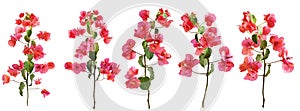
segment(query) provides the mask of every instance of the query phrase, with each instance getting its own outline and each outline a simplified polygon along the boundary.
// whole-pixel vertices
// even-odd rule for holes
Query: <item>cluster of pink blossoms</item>
[[[209,12],[206,16],[205,14],[205,19],[206,27],[199,24],[195,13],[190,13],[192,14],[185,13],[181,18],[182,22],[184,23],[180,25],[184,28],[185,32],[188,32],[195,33],[195,38],[191,40],[191,42],[196,50],[195,53],[198,56],[205,55],[206,51],[211,50],[210,48],[217,46],[221,44],[221,38],[222,37],[217,34],[217,28],[212,26],[216,19],[215,15]],[[234,65],[231,59],[232,57],[229,51],[229,50],[230,49],[225,46],[224,46],[219,49],[221,57],[222,57],[219,63],[218,62],[218,67],[220,71],[224,71],[226,72],[230,71],[233,66],[234,68]],[[181,69],[179,73],[180,75],[190,77],[192,74],[192,68],[198,64],[199,64],[200,60],[194,58],[191,54],[187,54],[185,60],[184,60],[177,65],[181,68]],[[198,31],[196,32],[191,32],[191,30],[196,28]],[[198,34],[202,34],[200,38],[198,38]]]
[[[262,68],[263,62],[262,64],[262,60],[266,60],[268,57],[270,53],[270,49],[267,47],[272,46],[273,46],[273,50],[279,52],[278,57],[281,57],[282,67],[285,72],[292,72],[294,68],[294,64],[293,63],[289,61],[292,57],[288,57],[288,52],[285,46],[284,38],[282,37],[278,37],[278,35],[274,34],[271,33],[271,28],[275,27],[276,19],[274,14],[270,14],[264,15],[264,23],[259,25],[256,25],[256,20],[255,16],[248,11],[243,13],[244,16],[242,20],[242,24],[238,26],[241,33],[249,32],[252,35],[252,37],[244,38],[246,39],[242,41],[243,50],[242,48],[242,54],[246,56],[244,59],[244,63],[240,65],[240,68],[239,68],[241,72],[248,71],[244,79],[247,80],[253,81],[257,79],[258,77],[258,72],[260,68]],[[258,52],[255,59],[253,58],[254,52]],[[270,66],[271,67],[271,63],[266,65]],[[268,40],[270,44],[271,45],[268,45]],[[263,24],[266,23],[264,27]],[[264,52],[259,52],[259,51],[263,51]]]
[[[36,34],[36,38],[32,38],[32,36],[33,28],[38,26],[40,25],[39,18],[32,13],[26,13],[20,13],[18,19],[16,19],[16,23],[15,32],[14,34],[10,36],[10,40],[8,40],[8,45],[14,48],[17,43],[18,42],[23,44],[24,45],[23,54],[27,57],[26,61],[19,60],[19,64],[14,64],[9,67],[7,71],[9,75],[5,74],[2,76],[3,84],[7,84],[11,82],[15,82],[20,84],[19,88],[19,92],[22,97],[23,95],[23,91],[26,86],[27,88],[27,92],[28,94],[29,87],[33,86],[33,83],[37,86],[41,84],[41,78],[37,78],[37,73],[46,74],[50,69],[54,69],[55,65],[53,62],[49,62],[40,64],[36,63],[38,60],[42,59],[46,55],[43,51],[43,49],[42,45],[36,43],[36,39],[47,41],[50,40],[50,33],[46,31],[41,31],[40,30],[38,34]],[[43,89],[37,88],[41,90],[41,94],[45,97],[49,95],[51,93],[45,89]],[[17,79],[18,75],[21,75],[23,80]],[[30,98],[27,98],[27,106],[28,104],[28,99]],[[22,37],[25,41],[21,40]],[[35,61],[32,60],[34,59]]]

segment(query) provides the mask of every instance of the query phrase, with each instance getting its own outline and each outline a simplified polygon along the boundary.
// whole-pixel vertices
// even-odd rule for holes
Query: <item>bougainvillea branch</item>
[[[194,73],[200,75],[205,75],[206,77],[206,81],[205,90],[202,102],[202,108],[204,108],[206,95],[207,93],[208,86],[209,80],[209,75],[213,73],[214,69],[214,63],[218,62],[218,67],[220,71],[222,71],[226,72],[230,71],[233,66],[234,68],[234,65],[232,61],[232,56],[229,51],[229,48],[225,46],[220,47],[219,51],[222,59],[213,61],[210,58],[212,54],[212,48],[221,45],[221,38],[222,37],[217,34],[217,28],[212,26],[216,19],[215,15],[211,13],[208,13],[205,17],[205,22],[204,22],[200,24],[197,18],[195,13],[190,13],[192,14],[185,13],[180,19],[184,22],[181,25],[184,29],[185,32],[189,32],[195,34],[195,35],[194,39],[190,40],[196,50],[195,55],[197,55],[199,59],[194,59],[193,55],[189,54],[186,54],[186,59],[182,61],[177,65],[181,68],[179,74],[183,76],[190,77],[191,77],[193,72]],[[204,68],[206,67],[206,72],[204,73],[200,73],[192,70],[193,67],[197,65],[198,64]],[[196,32],[191,30],[196,29]]]
[[[130,60],[134,59],[138,53],[139,57],[137,63],[144,69],[143,72],[143,76],[137,78],[138,73],[138,69],[137,69],[133,66],[130,68],[125,76],[128,80],[126,82],[126,87],[132,89],[140,87],[140,89],[148,91],[147,92],[147,99],[148,109],[150,109],[150,88],[152,80],[154,80],[154,71],[152,66],[150,65],[156,65],[154,64],[147,64],[147,61],[149,61],[153,59],[154,55],[156,56],[158,61],[158,65],[162,66],[169,63],[167,60],[171,58],[170,54],[166,52],[165,48],[161,46],[164,37],[159,31],[160,28],[168,28],[173,21],[174,20],[168,20],[168,17],[170,17],[170,12],[169,14],[168,10],[159,9],[154,20],[149,17],[150,11],[148,10],[142,10],[139,12],[139,16],[143,19],[138,24],[138,28],[134,30],[134,37],[138,38],[143,40],[142,45],[142,46],[144,53],[140,53],[134,50],[135,45],[136,41],[132,39],[128,39],[126,43],[122,46],[122,51],[123,51],[122,55],[125,59]],[[148,75],[147,73],[147,69],[149,73]]]
[[[263,74],[261,75],[263,78],[262,90],[262,94],[263,102],[262,107],[264,107],[265,103],[265,80],[271,72],[271,65],[275,63],[282,62],[282,67],[285,73],[293,72],[294,66],[293,62],[288,61],[293,58],[288,56],[288,52],[285,46],[284,38],[271,33],[271,28],[275,27],[276,19],[274,14],[270,14],[264,15],[264,22],[258,25],[256,25],[256,20],[257,22],[255,15],[250,13],[249,11],[243,13],[244,16],[242,20],[242,24],[239,27],[240,32],[244,33],[247,32],[251,34],[251,37],[244,38],[246,39],[242,41],[243,50],[242,48],[242,54],[246,56],[244,59],[243,65],[242,63],[239,68],[241,72],[248,71],[248,72],[244,78],[246,80],[248,80],[253,81],[257,79],[259,75],[258,74],[260,68],[263,67]],[[282,59],[276,61],[270,62],[266,62],[271,55],[270,56],[271,51],[270,49],[274,49],[272,50],[279,52],[278,57]],[[272,46],[274,48],[269,48]],[[253,53],[255,52],[256,54]],[[255,59],[254,57],[255,54]]]
[[[89,79],[93,76],[93,109],[95,109],[96,101],[96,93],[95,91],[96,87],[96,83],[97,81],[101,81],[105,79],[110,80],[114,82],[115,77],[120,71],[119,65],[114,62],[110,62],[109,58],[105,58],[105,59],[101,61],[100,66],[97,65],[97,55],[99,51],[99,46],[98,41],[102,39],[103,39],[104,44],[109,44],[112,38],[112,37],[109,36],[109,31],[104,21],[103,22],[103,17],[99,14],[98,10],[95,10],[91,11],[81,11],[79,19],[80,25],[85,28],[75,28],[71,30],[69,30],[69,37],[72,38],[76,38],[76,37],[85,39],[76,50],[74,57],[79,59],[83,59],[84,57],[88,57],[89,61],[81,63],[75,62],[74,63],[70,62],[66,62],[65,65],[65,69],[70,70],[72,70],[75,74],[79,74],[82,72],[86,72],[89,74],[87,75]],[[102,76],[102,79],[100,79],[100,76]]]
[[[52,62],[51,62],[39,64],[36,62],[41,59],[46,55],[43,51],[43,47],[39,44],[37,44],[37,39],[46,41],[50,40],[50,33],[45,31],[41,31],[37,34],[37,38],[33,38],[32,36],[33,28],[34,28],[40,25],[39,18],[32,13],[26,13],[28,12],[24,13],[21,13],[20,12],[19,17],[16,21],[17,26],[15,28],[15,34],[14,34],[10,36],[10,40],[8,41],[8,45],[12,47],[15,47],[16,43],[20,43],[25,46],[24,47],[23,52],[27,59],[24,62],[20,60],[18,64],[14,64],[6,71],[10,74],[9,75],[5,74],[2,76],[3,84],[7,84],[11,81],[19,84],[19,93],[22,97],[23,95],[23,91],[26,86],[26,101],[27,107],[29,104],[29,99],[30,95],[29,91],[32,90],[41,90],[41,94],[45,97],[49,95],[51,93],[45,89],[38,88],[41,83],[42,78],[36,78],[38,77],[37,73],[44,74],[50,69],[53,69],[56,65]],[[18,78],[20,73],[21,73],[22,78]],[[31,87],[36,87],[34,88],[29,88]],[[21,39],[22,37],[24,41]]]

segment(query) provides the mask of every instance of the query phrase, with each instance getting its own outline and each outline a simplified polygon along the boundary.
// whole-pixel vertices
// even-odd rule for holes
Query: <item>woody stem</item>
[[[266,75],[265,77],[266,67],[266,63],[264,59],[263,61],[263,68],[264,66],[263,75],[263,80],[262,91],[263,103],[262,108],[264,108],[265,100],[264,90],[265,86],[265,79]],[[264,49],[262,55],[264,56]]]
[[[202,102],[202,108],[204,108],[205,100],[208,87],[208,82],[209,80],[208,75],[209,77],[210,64],[209,59],[207,59],[208,63],[206,75],[206,85],[204,95]]]

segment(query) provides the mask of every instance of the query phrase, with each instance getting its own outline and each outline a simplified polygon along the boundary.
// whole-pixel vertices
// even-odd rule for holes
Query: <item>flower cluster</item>
[[[27,57],[26,61],[19,60],[19,64],[13,64],[10,68],[9,66],[7,71],[9,75],[5,74],[2,76],[3,84],[7,84],[11,82],[12,81],[20,84],[19,88],[19,92],[22,97],[23,95],[23,91],[26,86],[27,92],[27,96],[29,96],[29,93],[30,87],[36,86],[37,87],[42,83],[41,78],[37,78],[37,73],[39,73],[43,74],[47,73],[49,69],[54,69],[55,65],[53,62],[49,62],[40,64],[35,62],[41,59],[46,55],[43,51],[43,49],[42,45],[36,43],[36,39],[47,41],[50,40],[50,33],[46,31],[41,31],[37,34],[36,35],[37,38],[32,38],[32,34],[33,28],[38,26],[40,25],[39,18],[32,13],[26,13],[28,12],[24,13],[19,13],[19,18],[15,20],[17,25],[15,28],[15,32],[14,34],[10,36],[10,40],[8,41],[8,45],[12,47],[14,47],[15,46],[17,42],[22,43],[24,46],[23,52],[26,57]],[[41,90],[41,94],[45,97],[49,95],[51,93],[45,89],[36,88],[40,90]],[[21,80],[17,78],[20,73],[22,77]],[[27,97],[27,104],[28,106],[28,101],[29,97]],[[21,40],[22,37],[25,41]],[[35,83],[34,85],[31,83]],[[34,59],[35,61],[32,60]]]
[[[251,37],[246,37],[242,42],[243,49],[242,50],[242,54],[246,56],[244,59],[244,63],[240,65],[240,70],[241,72],[248,71],[244,79],[247,80],[253,81],[257,79],[258,77],[258,70],[263,67],[261,66],[264,64],[270,66],[267,68],[270,68],[273,62],[269,63],[262,63],[267,60],[270,54],[270,48],[268,47],[272,46],[274,51],[276,51],[280,54],[277,56],[281,58],[282,66],[284,72],[292,72],[294,68],[294,67],[293,63],[289,61],[292,57],[288,57],[288,52],[285,46],[284,38],[282,37],[278,37],[278,35],[271,33],[271,28],[275,27],[276,19],[274,14],[270,14],[264,15],[264,21],[261,25],[256,25],[256,17],[248,11],[243,13],[244,14],[244,18],[242,20],[242,25],[239,25],[240,32],[244,33],[248,31],[251,35]],[[266,76],[270,73],[266,73],[265,76]],[[256,54],[254,56],[254,53],[258,53]]]
[[[157,57],[157,61],[158,65],[162,66],[163,65],[169,64],[168,59],[172,58],[171,57],[171,56],[162,45],[164,37],[159,31],[159,28],[168,28],[173,21],[168,19],[171,15],[168,10],[163,10],[161,7],[157,13],[155,19],[151,19],[149,10],[141,10],[139,13],[140,18],[141,16],[142,21],[138,22],[137,30],[136,28],[134,31],[134,37],[138,38],[143,40],[142,45],[144,52],[145,53],[139,53],[134,50],[136,43],[134,39],[128,39],[124,45],[122,47],[122,55],[125,59],[130,60],[135,59],[137,54],[139,55],[138,62],[140,66],[144,68],[144,75],[140,77],[135,77],[138,73],[138,69],[134,68],[136,67],[131,67],[127,73],[125,77],[128,79],[125,84],[127,88],[131,88],[131,89],[140,87],[143,90],[148,90],[148,94],[149,92],[149,88],[151,84],[151,82],[154,78],[154,72],[152,67],[146,63],[147,59],[149,61],[153,59],[154,55]],[[151,75],[147,75],[146,72],[147,68],[150,74]],[[148,99],[148,107],[150,110],[150,104]]]
[[[81,38],[85,39],[80,44],[78,48],[76,49],[74,57],[78,59],[84,59],[82,58],[87,57],[90,59],[86,62],[80,62],[82,63],[77,62],[71,63],[73,62],[66,62],[64,66],[66,70],[72,70],[75,74],[79,74],[82,72],[87,72],[88,74],[88,78],[92,78],[90,77],[93,76],[94,86],[96,85],[95,83],[96,81],[100,81],[99,78],[102,74],[102,78],[101,80],[105,79],[110,80],[114,82],[115,77],[120,71],[119,65],[114,62],[110,62],[108,58],[104,58],[104,60],[99,64],[97,64],[97,55],[99,51],[99,45],[98,41],[102,39],[103,39],[104,44],[109,44],[112,38],[112,37],[109,36],[109,31],[107,28],[106,24],[103,20],[103,19],[102,15],[100,15],[98,10],[94,10],[92,11],[82,11],[80,12],[79,21],[81,26],[86,28],[75,28],[68,31],[69,35],[69,38],[75,39],[77,36],[77,38]],[[95,109],[95,96],[93,96],[94,100],[94,104],[93,109]],[[93,91],[95,94],[95,87],[94,87]],[[98,69],[98,73],[96,72]]]
[[[251,37],[246,37],[242,42],[242,54],[245,55],[244,62],[239,66],[240,72],[248,71],[245,77],[243,78],[246,80],[253,81],[257,80],[258,77],[261,76],[263,77],[263,86],[262,91],[263,103],[262,107],[264,107],[265,101],[264,91],[265,79],[270,73],[271,71],[271,66],[273,63],[282,62],[282,69],[287,73],[292,72],[294,68],[294,64],[289,60],[293,57],[288,56],[288,52],[285,46],[284,38],[282,37],[278,37],[278,35],[271,33],[271,29],[275,26],[276,20],[275,15],[273,14],[268,14],[264,15],[264,22],[258,25],[256,25],[256,20],[257,22],[255,15],[250,13],[249,11],[243,13],[244,16],[242,20],[242,24],[238,26],[241,33],[249,32],[251,35]],[[271,62],[267,62],[271,52],[270,49],[274,49],[273,50],[278,52],[278,56],[280,59],[276,61]],[[262,75],[258,75],[259,71],[262,67],[263,69],[263,73]]]
[[[219,51],[221,58],[221,59],[216,61],[210,62],[210,58],[212,53],[212,48],[221,45],[221,36],[218,35],[216,27],[212,26],[215,21],[216,21],[216,17],[214,14],[210,13],[206,14],[205,17],[205,23],[198,23],[198,20],[195,13],[191,13],[191,14],[186,13],[180,17],[183,22],[181,25],[183,28],[185,32],[195,33],[195,38],[191,40],[192,46],[196,49],[195,54],[196,55],[197,55],[199,59],[194,58],[192,54],[186,54],[186,56],[185,60],[181,61],[178,65],[180,68],[180,72],[178,73],[182,76],[191,77],[193,72],[197,74],[205,74],[207,78],[207,83],[204,96],[202,103],[202,107],[204,107],[204,103],[208,84],[208,77],[214,70],[214,63],[218,61],[218,67],[220,71],[222,71],[226,72],[230,71],[233,66],[234,68],[234,65],[232,61],[232,55],[231,55],[228,47],[224,46],[220,47]],[[197,64],[201,65],[204,69],[206,65],[207,67],[207,72],[205,73],[199,73],[192,70]],[[194,29],[198,30],[195,32],[191,31]],[[199,35],[201,36],[199,39]]]

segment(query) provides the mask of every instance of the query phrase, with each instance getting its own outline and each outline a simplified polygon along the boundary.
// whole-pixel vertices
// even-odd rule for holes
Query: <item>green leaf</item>
[[[22,69],[21,72],[23,79],[26,80],[25,71],[25,69]]]
[[[143,64],[143,60],[144,58],[142,54],[141,56],[139,56],[138,62],[141,67],[145,67],[144,62]]]
[[[253,23],[255,24],[256,23],[256,19],[255,15],[251,14],[250,13],[250,18]]]
[[[256,61],[261,61],[262,59],[262,55],[261,54],[257,54],[256,59]]]
[[[204,58],[209,58],[211,56],[212,50],[211,48],[206,48],[204,52]]]
[[[95,49],[94,49],[97,54],[99,50],[99,44],[97,43],[95,43],[94,46]]]
[[[32,86],[32,83],[35,76],[36,75],[32,74],[30,76],[31,84],[28,86]]]
[[[23,90],[25,86],[24,82],[20,82],[19,88],[19,92],[22,97],[23,95]]]
[[[86,66],[89,72],[92,73],[93,73],[92,70],[93,62],[94,61],[90,60],[87,62],[87,66]]]
[[[208,60],[206,59],[204,54],[202,54],[199,56],[200,64],[203,68],[208,64]]]
[[[158,34],[159,33],[159,29],[157,28],[155,28],[155,34]]]
[[[150,21],[151,27],[151,29],[154,29],[155,27],[155,21]]]
[[[198,33],[203,34],[205,31],[205,27],[204,26],[200,26],[199,28],[198,26]]]
[[[268,64],[268,68],[267,72],[265,76],[267,77],[270,73],[271,64]]]
[[[34,67],[34,63],[31,61],[25,61],[24,64],[24,66],[27,72],[30,73],[32,72]]]
[[[140,83],[140,88],[143,90],[148,90],[151,84],[151,81],[149,77],[139,77],[138,79],[140,80],[141,84]]]
[[[152,67],[148,67],[148,70],[150,74],[150,80],[154,80],[154,71]]]
[[[146,49],[148,46],[147,42],[145,41],[142,42],[143,49]]]
[[[267,59],[269,57],[270,51],[269,49],[266,49],[266,51],[262,59],[263,60]]]
[[[252,36],[252,40],[256,45],[258,43],[258,39],[257,34],[253,34]]]
[[[27,56],[27,60],[30,61],[33,59],[33,54],[28,54]]]
[[[94,32],[93,35],[94,40],[97,36],[98,35],[97,32]]]
[[[24,37],[24,39],[26,42],[30,42],[30,36],[29,38],[26,34]]]
[[[214,70],[214,64],[213,63],[209,64],[211,65],[210,68],[210,72],[209,70],[208,76],[211,75]]]
[[[87,30],[88,34],[91,34],[92,33],[90,23],[88,20],[86,26],[87,26]]]
[[[260,49],[263,50],[267,47],[267,41],[266,40],[262,40],[261,42]]]
[[[199,41],[198,34],[195,34],[195,39],[199,44]]]
[[[94,61],[97,59],[97,55],[96,57],[97,53],[94,51],[89,51],[89,58]]]
[[[29,38],[32,34],[32,29],[30,29],[26,31],[26,34]]]
[[[36,43],[33,39],[31,42],[31,45],[36,45]]]
[[[154,54],[152,51],[151,53],[148,46],[144,51],[145,51],[145,53],[146,57],[150,60],[153,58]]]
[[[196,25],[198,20],[197,19],[196,15],[194,14],[190,14],[189,18],[191,22],[195,25]]]

